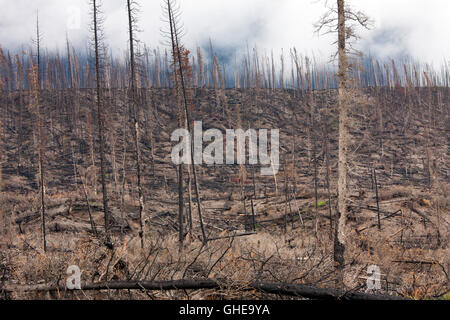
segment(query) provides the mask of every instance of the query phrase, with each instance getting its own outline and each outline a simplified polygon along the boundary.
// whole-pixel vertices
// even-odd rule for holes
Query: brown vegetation
[[[331,68],[320,74],[309,58],[301,58],[293,48],[291,78],[286,77],[288,66],[282,54],[280,71],[277,75],[274,59],[254,51],[243,59],[243,68],[234,67],[234,88],[226,88],[226,77],[210,41],[210,58],[198,50],[196,60],[182,44],[178,7],[170,0],[164,1],[168,26],[167,35],[169,51],[154,50],[154,63],[149,62],[149,49],[137,45],[135,1],[128,1],[130,51],[128,68],[107,55],[101,36],[102,25],[96,0],[92,0],[94,65],[84,64],[67,43],[67,60],[37,55],[38,61],[0,51],[1,196],[0,291],[2,298],[117,299],[188,299],[319,298],[318,292],[328,298],[365,297],[368,266],[378,265],[382,273],[382,288],[374,293],[418,299],[440,297],[449,291],[449,172],[448,133],[450,97],[448,84],[430,70],[406,64],[402,75],[394,62],[382,67],[373,61],[365,75],[359,59],[350,62],[346,52],[345,31],[340,31],[338,89]],[[192,122],[202,120],[204,129],[280,129],[280,169],[277,175],[261,176],[260,165],[174,165],[171,159],[171,132],[182,127],[193,133]],[[70,264],[81,267],[83,285],[96,291],[62,291]],[[173,283],[184,284],[184,290],[173,290]],[[104,289],[113,282],[116,289]],[[159,283],[165,290],[155,290]]]

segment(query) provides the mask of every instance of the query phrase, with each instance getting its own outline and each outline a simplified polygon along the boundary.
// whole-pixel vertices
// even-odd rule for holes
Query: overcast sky
[[[256,45],[259,49],[278,52],[283,48],[286,52],[294,46],[302,53],[310,54],[327,59],[334,49],[332,45],[333,37],[314,34],[313,25],[325,11],[324,0],[179,0],[183,13],[182,18],[187,32],[184,41],[188,47],[205,46],[210,36],[218,51],[227,56],[246,47],[247,41],[251,47]],[[373,30],[369,31],[361,30],[362,39],[359,44],[365,52],[380,57],[394,57],[409,55],[420,61],[432,63],[436,66],[450,60],[450,0],[352,0],[351,4],[369,15],[375,22]],[[73,43],[84,49],[88,35],[89,15],[88,0],[0,0],[0,46],[13,49],[23,44],[28,45],[34,36],[36,10],[38,9],[45,46],[50,49],[57,47],[63,50],[66,31]],[[125,50],[127,44],[125,0],[103,0],[103,9],[106,18],[105,25],[106,41],[111,48],[118,52]],[[143,31],[138,37],[150,47],[162,46],[160,29],[162,25],[161,0],[139,0],[141,4],[140,27]]]

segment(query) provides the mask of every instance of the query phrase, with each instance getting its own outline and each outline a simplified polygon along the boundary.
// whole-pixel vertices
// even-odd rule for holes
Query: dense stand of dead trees
[[[236,54],[236,61],[226,67],[234,70],[224,74],[224,67],[217,56],[209,57],[203,48],[197,48],[197,54],[189,56],[192,69],[192,88],[207,88],[214,89],[214,82],[217,89],[229,88],[244,89],[252,88],[263,89],[279,89],[284,86],[280,83],[281,75],[281,57],[279,61],[264,52],[260,53],[257,47],[253,48],[254,55],[240,57]],[[358,80],[354,85],[359,88],[378,88],[380,92],[385,90],[411,96],[417,94],[418,88],[448,87],[450,83],[450,67],[444,64],[439,70],[428,65],[419,63],[411,59],[405,60],[377,60],[366,56],[352,59],[359,67],[351,71]],[[66,46],[66,54],[47,52],[41,53],[41,72],[42,84],[46,83],[46,88],[59,90],[96,88],[92,73],[93,68],[90,57],[83,53],[83,50],[74,50],[68,38]],[[284,73],[283,81],[285,89],[296,90],[302,93],[308,92],[310,87],[314,90],[336,89],[337,85],[334,66],[308,56],[300,54],[292,47],[289,61],[283,53]],[[171,64],[167,51],[160,48],[151,49],[145,46],[140,59],[138,86],[143,89],[158,88],[174,88],[175,80],[171,75]],[[15,53],[0,47],[0,71],[3,90],[29,90],[31,83],[28,79],[26,70],[31,66],[28,57],[33,50],[27,46]],[[104,51],[102,57],[107,63],[103,68],[110,76],[104,85],[112,89],[123,89],[129,87],[130,63],[110,55],[110,51]],[[213,77],[211,73],[218,74],[218,67],[221,74]]]
[[[180,13],[174,0],[163,1],[168,27],[166,33],[169,51],[145,47],[142,54],[137,39],[137,1],[127,0],[129,43],[129,55],[126,63],[109,56],[102,38],[102,20],[98,0],[91,0],[93,65],[85,56],[78,54],[67,39],[66,56],[41,54],[41,35],[37,21],[36,59],[32,59],[32,51],[13,54],[0,48],[0,88],[5,95],[19,91],[19,113],[22,118],[23,97],[28,89],[31,109],[35,110],[39,173],[41,228],[44,252],[46,249],[45,216],[45,143],[54,128],[48,130],[41,110],[40,95],[43,90],[58,90],[62,92],[58,99],[64,99],[64,90],[73,92],[72,126],[74,139],[85,134],[89,136],[92,167],[96,167],[96,141],[100,161],[99,176],[101,184],[106,244],[110,246],[111,213],[109,208],[107,147],[106,101],[114,96],[114,90],[127,90],[129,113],[133,122],[128,130],[132,133],[136,170],[139,207],[139,233],[142,249],[144,245],[144,231],[145,207],[141,145],[141,103],[150,88],[171,88],[177,97],[178,126],[193,132],[191,110],[193,89],[211,88],[217,101],[210,108],[211,113],[221,110],[224,116],[228,117],[225,89],[229,87],[236,89],[250,89],[253,100],[274,89],[288,89],[305,98],[308,117],[307,140],[308,162],[313,165],[313,182],[317,229],[318,189],[318,139],[322,134],[330,225],[330,236],[335,235],[335,261],[339,270],[345,263],[345,249],[348,185],[347,181],[349,121],[349,108],[355,88],[370,88],[374,93],[376,105],[373,115],[377,122],[376,133],[383,157],[383,102],[387,99],[404,99],[406,107],[405,129],[416,101],[428,105],[426,117],[426,150],[424,161],[429,186],[436,181],[436,167],[431,139],[436,123],[435,108],[440,106],[444,95],[448,95],[450,75],[447,65],[438,72],[428,67],[410,61],[400,64],[395,61],[385,62],[351,57],[347,41],[356,34],[346,23],[350,20],[367,27],[369,21],[363,14],[352,12],[343,0],[337,0],[336,10],[326,14],[318,25],[319,29],[327,27],[338,31],[338,64],[337,81],[332,67],[322,65],[309,57],[300,55],[294,47],[290,53],[290,67],[283,52],[276,63],[273,54],[261,53],[255,48],[244,55],[240,66],[235,59],[233,76],[227,78],[226,69],[232,67],[221,65],[210,40],[209,56],[199,47],[195,57],[183,46]],[[188,229],[192,231],[193,187],[203,241],[206,245],[209,240],[204,226],[198,174],[195,166],[193,149],[191,150],[192,164],[188,167],[178,165],[178,227],[180,251],[186,234],[184,227],[187,217]],[[329,109],[321,119],[317,119],[317,106],[321,102],[314,100],[314,91],[338,88],[339,134],[338,193],[336,218],[333,217],[332,206],[329,137]],[[83,88],[94,89],[96,94],[95,111],[87,115],[88,129],[84,134],[76,123],[82,119],[77,115],[80,105],[78,93]],[[288,209],[291,220],[296,206],[301,220],[301,214],[296,203],[295,173],[292,178],[286,173],[284,182],[285,210],[284,222],[287,230]],[[78,172],[74,153],[72,149],[75,181],[81,181],[88,206],[93,232],[98,234],[92,218],[87,191],[87,183]],[[239,176],[243,208],[247,212],[247,196],[243,184],[246,179],[246,168],[241,166]],[[253,200],[257,198],[253,176],[254,197],[250,197],[252,230],[256,231],[255,210]],[[22,122],[18,123],[18,169],[21,164],[21,138]],[[123,152],[122,213],[124,202],[126,152]],[[97,120],[97,138],[92,127],[93,119]],[[11,111],[11,103],[7,102],[5,120]],[[378,186],[374,169],[375,188],[378,205]],[[189,205],[185,214],[186,188]],[[380,211],[378,207],[378,228],[381,228]],[[293,155],[292,164],[294,172],[296,160]],[[324,128],[317,130],[321,120]],[[126,132],[124,119],[123,134]],[[442,86],[447,90],[437,90]],[[275,175],[275,187],[278,192]]]

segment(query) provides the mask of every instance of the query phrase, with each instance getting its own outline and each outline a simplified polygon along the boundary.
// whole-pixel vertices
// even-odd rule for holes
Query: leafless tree
[[[36,39],[34,40],[36,47],[36,64],[31,59],[31,85],[32,89],[30,92],[31,95],[30,100],[30,107],[35,113],[37,121],[38,144],[39,174],[40,195],[41,229],[42,243],[44,252],[47,252],[46,230],[45,217],[45,183],[44,153],[43,120],[41,112],[40,98],[41,88],[41,75],[40,71],[41,59],[41,47],[42,35],[39,26],[39,15],[37,12],[36,23]]]
[[[365,14],[350,7],[346,0],[337,0],[337,5],[328,5],[328,1],[325,2],[328,10],[317,23],[315,26],[317,32],[332,33],[337,33],[338,37],[336,44],[338,48],[336,55],[338,56],[338,100],[339,122],[339,147],[338,170],[338,223],[335,232],[336,234],[334,244],[334,259],[337,270],[337,281],[340,286],[344,285],[345,246],[349,231],[347,227],[347,219],[348,215],[347,208],[347,172],[348,168],[349,130],[349,112],[352,95],[351,87],[352,87],[350,55],[357,53],[352,46],[352,42],[358,38],[356,31],[356,26],[361,26],[367,28],[371,25],[371,21]]]
[[[102,187],[104,220],[105,226],[105,243],[108,247],[112,246],[109,233],[110,219],[110,214],[108,202],[109,201],[108,196],[106,176],[105,137],[104,113],[103,106],[103,86],[104,78],[103,71],[104,73],[103,64],[103,56],[102,51],[106,48],[102,45],[103,41],[103,19],[101,16],[101,3],[97,0],[91,0],[90,3],[91,4],[92,22],[91,30],[93,34],[93,46],[95,58],[96,91],[97,105],[98,134],[100,154],[100,175]]]
[[[138,3],[133,0],[127,0],[128,25],[129,29],[130,63],[130,68],[131,76],[130,85],[131,85],[129,97],[132,111],[134,127],[134,133],[133,137],[134,139],[136,163],[138,192],[139,200],[139,218],[140,230],[139,234],[141,241],[141,247],[144,248],[143,212],[144,210],[144,198],[142,186],[141,160],[140,137],[140,133],[138,117],[138,94],[137,81],[136,58],[135,46],[137,41],[136,36],[137,23]]]
[[[188,100],[188,89],[186,85],[186,68],[185,57],[183,57],[184,49],[180,42],[183,33],[182,26],[179,21],[180,15],[180,10],[175,0],[164,0],[164,13],[168,21],[166,21],[169,25],[169,31],[162,31],[164,35],[169,37],[172,50],[172,55],[175,72],[175,79],[180,89],[184,114],[185,123],[188,131],[193,137],[193,132],[191,124],[191,118]],[[194,146],[191,142],[191,166],[198,212],[203,241],[206,244],[208,240],[206,234],[203,222],[201,203],[199,187],[194,159]],[[179,228],[182,229],[182,212],[180,208],[179,224]],[[183,237],[182,230],[180,230],[180,248],[182,248]],[[179,180],[181,175],[181,170],[179,170]],[[178,187],[182,187],[181,181]]]

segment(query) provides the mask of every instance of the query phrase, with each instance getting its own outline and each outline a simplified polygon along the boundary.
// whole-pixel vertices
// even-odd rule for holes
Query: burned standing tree
[[[44,167],[44,156],[43,127],[43,123],[40,104],[40,93],[38,75],[38,70],[37,66],[31,60],[31,69],[32,89],[30,92],[30,107],[34,112],[36,116],[37,120],[37,141],[39,173],[40,198],[40,202],[41,232],[43,248],[44,252],[48,251],[47,250],[46,234],[45,213],[45,183],[44,176],[45,178]]]
[[[182,31],[179,20],[180,10],[176,5],[176,1],[170,0],[164,0],[164,12],[168,20],[169,26],[169,31],[162,33],[170,38],[170,43],[172,50],[172,56],[174,65],[176,84],[177,85],[182,96],[182,104],[184,108],[184,114],[183,114],[188,132],[193,136],[193,132],[191,124],[191,118],[188,103],[188,89],[186,85],[186,59],[183,59],[183,54],[185,50],[181,44],[180,46],[180,39],[182,35]],[[200,194],[194,158],[194,144],[190,143],[191,166],[198,212],[200,225],[202,233],[203,241],[206,244],[208,240],[205,231],[202,214]],[[182,208],[180,207],[179,223],[180,249],[182,248],[183,239],[182,224],[183,220],[182,215]],[[181,182],[179,180],[180,197],[183,197],[182,186]],[[181,173],[181,168],[178,172]]]
[[[127,7],[127,55],[116,58],[102,45],[98,15],[94,22],[95,35],[90,56],[76,51],[67,39],[67,55],[43,51],[40,44],[29,53],[0,52],[0,82],[2,114],[0,118],[0,185],[1,202],[0,229],[4,227],[5,236],[0,238],[0,295],[11,289],[11,297],[26,296],[19,290],[57,290],[67,297],[52,275],[60,275],[61,263],[36,269],[47,246],[53,260],[63,262],[72,255],[93,278],[82,289],[99,291],[85,294],[84,298],[165,298],[164,289],[175,298],[216,297],[218,289],[224,298],[274,298],[286,294],[296,298],[374,298],[370,295],[356,293],[365,283],[366,263],[377,263],[382,271],[387,293],[438,296],[448,282],[448,272],[442,251],[447,243],[447,148],[445,131],[448,120],[448,88],[441,88],[443,75],[424,66],[394,62],[384,65],[361,58],[355,70],[348,46],[350,15],[342,0],[336,3],[334,32],[339,33],[339,93],[335,88],[334,68],[298,54],[293,48],[290,63],[278,54],[272,66],[269,54],[250,47],[240,62],[235,58],[234,89],[224,89],[232,84],[233,70],[218,57],[227,58],[222,48],[206,60],[200,48],[195,59],[183,45],[176,1],[165,0],[168,48],[150,58],[148,50],[135,40],[139,36],[134,8],[140,0],[123,1],[123,19]],[[280,151],[281,171],[276,165],[247,163],[247,150],[253,149],[251,135],[237,143],[238,165],[201,166],[197,153],[191,166],[192,145],[182,148],[185,162],[172,166],[169,137],[176,127],[196,132],[195,119],[203,119],[205,131],[216,126],[222,134],[229,128],[279,128],[282,145],[260,145],[260,158],[274,150]],[[328,289],[289,285],[293,283],[313,283],[323,288],[338,276],[337,287]],[[407,269],[402,264],[417,265],[412,283],[402,276]],[[122,243],[120,250],[109,250],[103,243],[106,237]],[[365,192],[371,175],[373,196]],[[380,157],[378,140],[382,138],[385,152]],[[257,170],[273,168],[273,177]],[[99,194],[102,181],[104,185],[104,205]],[[339,172],[339,215],[336,209]],[[330,255],[335,238],[334,266]],[[198,278],[217,278],[221,281],[205,281]]]
[[[38,154],[40,197],[40,205],[41,229],[42,243],[44,252],[47,252],[46,230],[45,217],[45,183],[44,176],[45,178],[44,165],[44,148],[43,119],[41,113],[40,99],[41,83],[41,46],[42,34],[40,33],[39,22],[39,16],[37,12],[36,27],[36,37],[35,41],[36,47],[36,65],[31,59],[31,75],[30,73],[32,90],[30,92],[30,107],[35,113],[37,121],[37,131],[38,139],[37,144]]]
[[[100,153],[100,175],[102,187],[104,220],[105,228],[105,245],[109,247],[112,246],[109,233],[110,217],[108,202],[109,201],[108,197],[106,177],[105,136],[103,101],[103,82],[104,80],[102,62],[103,56],[101,51],[105,49],[102,44],[103,34],[102,25],[103,21],[99,14],[101,14],[100,9],[101,5],[98,0],[91,0],[92,12],[93,22],[92,20],[93,43],[95,58],[96,91],[97,105],[98,136]]]
[[[172,4],[168,2],[165,14],[168,16],[170,26],[170,30],[169,34],[170,38],[170,43],[169,43],[172,48],[172,52],[173,76],[175,84],[175,89],[176,100],[178,108],[178,127],[186,127],[186,119],[184,119],[184,114],[181,101],[183,93],[181,92],[180,79],[180,75],[178,67],[179,60],[178,60],[176,43],[174,37],[174,29],[171,14],[172,16],[172,10],[171,6]],[[178,188],[178,215],[179,249],[181,251],[183,247],[184,237],[184,231],[183,227],[184,217],[184,190],[183,169],[183,165],[184,164],[180,163],[177,168]],[[189,179],[188,183],[190,184],[190,174],[188,175]],[[183,123],[183,119],[185,120]]]
[[[347,208],[347,187],[348,154],[350,135],[349,129],[350,125],[349,113],[353,94],[351,89],[352,87],[350,55],[355,54],[355,52],[352,48],[351,41],[358,38],[355,30],[357,26],[369,27],[371,23],[369,19],[364,13],[354,11],[345,0],[337,0],[337,6],[330,6],[328,12],[326,12],[315,26],[317,32],[322,32],[325,28],[325,33],[338,33],[338,38],[337,42],[338,50],[336,54],[338,57],[338,101],[339,123],[339,143],[338,166],[338,220],[335,232],[334,249],[334,260],[337,273],[337,285],[344,286],[345,247],[346,243],[346,239],[349,235],[349,231],[347,225],[347,219],[348,215]]]
[[[136,61],[135,45],[137,41],[135,36],[137,19],[136,17],[138,5],[136,1],[131,0],[127,0],[128,25],[129,27],[130,65],[131,78],[130,83],[131,87],[129,93],[129,98],[133,119],[134,126],[133,135],[135,149],[137,180],[139,203],[139,221],[140,229],[139,234],[141,242],[141,248],[144,248],[143,214],[144,208],[144,198],[142,186],[141,160],[140,137],[140,133],[138,117],[138,97]]]
[[[330,224],[330,231],[329,236],[330,240],[332,239],[333,227],[333,218],[331,202],[330,179],[330,167],[329,144],[329,136],[328,127],[329,123],[328,116],[329,111],[328,108],[325,112],[325,119],[324,121],[325,123],[323,131],[324,131],[324,147],[326,170],[326,177],[325,177],[327,189],[328,205]]]

